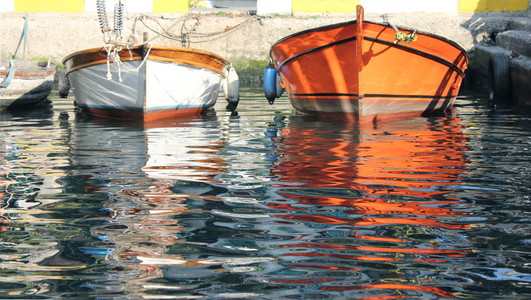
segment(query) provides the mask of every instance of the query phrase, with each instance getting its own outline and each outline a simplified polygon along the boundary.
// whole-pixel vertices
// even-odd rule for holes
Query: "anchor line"
[[[179,41],[185,46],[189,46],[190,42],[199,43],[209,42],[220,38],[241,28],[246,24],[256,20],[260,21],[260,17],[252,17],[247,19],[240,23],[220,31],[203,33],[197,31],[200,21],[199,17],[195,16],[187,16],[176,21],[176,23],[182,23],[180,33],[176,34],[170,33],[167,27],[165,30],[157,19],[145,15],[138,19],[143,25],[145,27],[156,34],[156,38],[161,36],[168,39]],[[150,20],[156,23],[156,24],[160,29],[153,28],[153,26],[148,24],[145,20]],[[193,19],[197,21],[192,25],[187,27],[187,21]]]

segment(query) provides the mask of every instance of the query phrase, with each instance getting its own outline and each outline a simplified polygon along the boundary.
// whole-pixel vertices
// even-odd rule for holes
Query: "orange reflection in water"
[[[370,218],[364,217],[356,219],[344,219],[326,216],[316,215],[284,215],[279,217],[287,219],[330,224],[341,224],[355,226],[364,226],[387,225],[397,224],[408,225],[417,225],[450,229],[469,229],[471,225],[465,224],[450,224],[430,219],[410,217],[391,218],[387,217],[374,217]]]
[[[269,207],[288,211],[276,217],[311,224],[324,224],[343,229],[352,228],[351,244],[339,244],[323,238],[302,240],[298,243],[285,244],[280,246],[290,250],[282,255],[289,257],[302,257],[306,259],[330,259],[394,264],[406,261],[424,263],[443,264],[448,261],[441,258],[463,257],[474,250],[444,246],[440,248],[436,241],[429,245],[412,240],[408,234],[393,236],[377,236],[377,228],[394,228],[403,233],[414,227],[420,233],[436,228],[442,230],[459,231],[471,228],[469,224],[456,221],[461,216],[471,215],[470,212],[458,209],[463,203],[446,187],[459,184],[460,177],[466,170],[467,161],[464,156],[466,138],[456,117],[436,118],[431,124],[429,119],[419,118],[379,125],[371,128],[363,128],[357,123],[336,124],[293,118],[286,129],[281,130],[278,139],[278,152],[280,159],[273,167],[271,172],[278,178],[281,199],[268,203]],[[328,290],[384,289],[423,291],[450,298],[453,294],[435,287],[416,285],[383,283],[357,286],[326,286],[321,289]],[[387,295],[380,297],[368,297],[363,299],[395,299],[403,297]],[[292,266],[312,268],[313,264],[292,264]],[[363,235],[358,232],[365,229]]]
[[[429,254],[451,254],[467,252],[471,252],[471,250],[450,250],[420,249],[407,249],[397,248],[375,247],[343,245],[318,244],[291,244],[285,245],[282,247],[291,248],[305,248],[303,247],[312,248],[317,248],[339,250],[350,250],[373,251],[378,252],[401,253]]]
[[[280,193],[282,196],[297,200],[301,204],[314,205],[335,206],[352,207],[351,213],[360,214],[410,214],[426,216],[467,215],[471,213],[456,211],[448,208],[432,207],[437,206],[455,204],[459,201],[425,201],[419,202],[415,201],[411,202],[391,202],[387,200],[378,198],[370,198],[366,197],[358,198],[326,197],[304,196],[288,193]],[[285,209],[289,209],[289,205],[284,205]]]
[[[369,300],[383,300],[400,299],[412,298],[414,297],[406,296],[375,296],[373,297],[359,297],[356,299]]]
[[[290,267],[307,268],[319,269],[336,271],[340,270],[341,271],[361,271],[361,269],[357,268],[339,267],[341,266],[323,265],[286,265],[286,267]]]
[[[313,187],[336,187],[360,189],[370,195],[395,194],[428,197],[444,192],[436,191],[418,191],[412,189],[425,189],[435,186],[454,184],[462,172],[462,167],[467,163],[462,153],[467,149],[463,144],[466,140],[456,118],[448,118],[446,124],[428,125],[426,119],[419,118],[396,124],[384,124],[373,129],[362,129],[360,124],[349,123],[337,127],[305,128],[306,121],[296,120],[290,123],[290,127],[281,132],[282,139],[279,147],[284,159],[274,166],[273,173],[286,181],[303,183]],[[390,185],[386,189],[372,187],[376,185]]]
[[[322,290],[346,290],[369,289],[382,289],[405,290],[414,290],[427,292],[436,294],[443,297],[454,297],[454,294],[435,287],[431,287],[415,285],[395,284],[373,284],[371,285],[354,286],[344,287],[323,287]],[[387,298],[372,297],[370,298],[359,298],[362,299],[389,299]]]
[[[352,123],[331,125],[317,122],[309,123],[301,119],[293,119],[288,128],[283,130],[280,135],[279,152],[282,158],[272,169],[272,173],[278,177],[280,182],[299,182],[303,188],[341,188],[356,191],[352,197],[340,196],[304,195],[297,192],[284,192],[278,193],[283,197],[296,200],[297,206],[286,203],[271,203],[270,207],[279,209],[302,210],[301,205],[312,205],[349,207],[348,213],[378,216],[344,220],[337,218],[321,218],[320,222],[329,223],[345,223],[364,226],[372,224],[395,223],[435,226],[453,229],[467,229],[468,225],[449,225],[426,218],[434,216],[456,216],[470,214],[466,212],[453,210],[452,206],[460,203],[459,199],[453,199],[443,187],[457,184],[466,164],[463,154],[466,149],[464,143],[466,139],[461,130],[458,119],[450,117],[433,124],[428,123],[427,119],[418,118],[367,129],[362,129],[359,124]],[[314,219],[320,216],[289,215],[284,218]],[[388,215],[401,214],[399,220]],[[404,219],[403,215],[415,216]]]

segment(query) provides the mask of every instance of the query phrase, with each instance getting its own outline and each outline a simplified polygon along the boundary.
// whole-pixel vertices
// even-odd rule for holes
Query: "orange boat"
[[[444,112],[451,108],[460,88],[468,62],[466,51],[454,42],[436,35],[398,28],[392,25],[365,21],[363,6],[357,5],[357,20],[325,26],[299,32],[284,38],[273,45],[270,52],[272,63],[266,69],[264,75],[264,94],[271,104],[282,95],[283,89],[287,90],[292,105],[299,112],[314,114],[342,114],[350,118],[371,120],[408,115],[423,115]]]

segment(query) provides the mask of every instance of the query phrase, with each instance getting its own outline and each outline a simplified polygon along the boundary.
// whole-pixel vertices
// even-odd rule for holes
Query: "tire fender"
[[[67,98],[71,87],[69,79],[66,73],[66,68],[64,68],[59,72],[58,79],[58,90],[60,98]]]
[[[510,97],[511,86],[510,65],[510,60],[508,55],[502,52],[498,52],[493,54],[490,58],[488,67],[489,85],[489,96],[490,100],[497,101],[509,101]]]

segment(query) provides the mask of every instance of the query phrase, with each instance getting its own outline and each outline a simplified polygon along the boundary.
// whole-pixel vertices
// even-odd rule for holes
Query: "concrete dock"
[[[490,91],[492,100],[520,106],[531,106],[531,20],[529,12],[526,16],[502,16],[487,18],[483,19],[485,25],[483,25],[487,30],[479,36],[481,40],[477,40],[470,52],[471,60],[468,73],[473,83]],[[500,67],[507,70],[505,75],[501,75],[505,70],[495,70],[496,63],[492,59],[498,54],[507,59],[506,67]],[[501,89],[502,95],[498,97],[492,95],[492,90]]]
[[[226,57],[241,69],[245,69],[251,62],[267,64],[268,54],[271,45],[283,37],[302,30],[354,19],[355,15],[336,13],[318,14],[298,13],[287,15],[274,15],[256,16],[247,11],[221,10],[183,14],[133,14],[128,16],[126,23],[126,33],[130,38],[140,40],[143,32],[149,32],[149,38],[155,38],[152,43],[161,45],[188,46],[213,52]],[[460,44],[470,54],[471,60],[468,72],[469,80],[477,85],[489,89],[489,65],[493,53],[505,53],[509,59],[511,98],[515,105],[531,105],[531,11],[480,13],[412,13],[366,14],[366,20],[384,23],[384,18],[395,25],[441,35]],[[42,13],[29,14],[29,32],[26,49],[26,59],[47,59],[60,64],[63,58],[71,53],[89,48],[100,47],[104,44],[96,13]],[[13,54],[19,41],[24,23],[24,13],[9,12],[0,14],[0,53],[2,59],[6,59]],[[167,27],[171,28],[159,36]],[[243,72],[244,76],[254,74]]]

